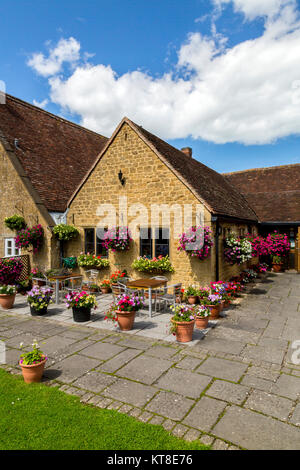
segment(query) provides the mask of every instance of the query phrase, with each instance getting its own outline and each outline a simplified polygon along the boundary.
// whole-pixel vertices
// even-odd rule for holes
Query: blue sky
[[[47,110],[82,124],[108,136],[124,115],[178,147],[191,146],[195,157],[220,172],[300,162],[300,44],[299,3],[295,0],[146,0],[94,0],[50,1],[2,0],[0,4],[0,80],[5,82],[7,92],[31,103],[38,103]]]

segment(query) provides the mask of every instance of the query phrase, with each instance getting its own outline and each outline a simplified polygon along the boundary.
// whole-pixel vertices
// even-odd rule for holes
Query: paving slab
[[[292,409],[293,402],[291,400],[258,390],[254,390],[246,401],[245,406],[247,408],[258,411],[270,416],[283,420],[287,420],[290,413]]]
[[[157,387],[175,392],[187,397],[195,398],[199,398],[201,394],[211,381],[212,380],[210,377],[202,375],[202,376],[193,372],[181,369],[175,368],[171,368],[168,372],[161,377],[155,384]]]
[[[111,373],[113,373],[129,362],[131,360],[140,354],[141,352],[140,350],[132,349],[127,349],[118,354],[114,357],[105,362],[101,365],[99,366],[99,370]]]
[[[298,403],[295,408],[292,415],[291,420],[290,418],[291,423],[292,423],[297,426],[300,426],[300,403]]]
[[[199,344],[192,348],[192,350],[198,351],[203,349],[215,351],[219,351],[225,353],[239,355],[244,348],[245,347],[245,343],[237,341],[231,340],[231,341],[224,339],[212,337],[214,336],[212,335],[205,337],[205,340],[200,341]]]
[[[117,380],[114,377],[100,373],[101,372],[92,371],[82,376],[74,382],[73,381],[72,385],[95,393],[99,393],[106,388],[114,383]]]
[[[71,356],[61,361],[56,363],[53,367],[45,370],[44,375],[51,378],[53,377],[53,371],[57,372],[57,380],[64,383],[70,383],[84,374],[100,365],[101,360],[93,359],[79,355]]]
[[[115,344],[101,342],[97,342],[97,343],[91,345],[84,349],[79,353],[82,355],[87,356],[99,359],[106,360],[111,358],[116,355],[125,350],[125,348]]]
[[[253,450],[300,450],[299,430],[294,426],[283,423],[280,421],[243,408],[233,406],[226,411],[224,415],[213,429],[212,433],[218,437],[246,449]]]
[[[116,399],[122,402],[128,403],[137,407],[144,407],[149,400],[157,393],[156,389],[150,386],[145,385],[127,380],[121,379],[117,379],[115,383],[107,388],[103,393],[103,395],[112,398]]]
[[[207,432],[211,429],[218,419],[220,415],[224,410],[227,404],[226,402],[203,396],[186,417],[183,421],[183,423],[194,428]]]
[[[155,345],[151,347],[144,353],[147,355],[157,357],[157,358],[168,359],[172,358],[176,353],[177,355],[178,350],[172,347],[156,345]]]
[[[248,366],[242,363],[213,357],[209,357],[198,367],[196,371],[202,374],[206,374],[210,376],[235,382],[238,382],[247,369]]]
[[[223,400],[228,402],[233,403],[240,405],[246,400],[250,393],[250,389],[247,387],[241,385],[235,384],[221,380],[216,380],[209,388],[206,392],[206,395]]]
[[[194,404],[195,402],[188,398],[182,397],[182,396],[172,392],[160,391],[151,401],[147,406],[146,409],[175,421],[181,421]]]
[[[140,356],[134,359],[128,364],[118,370],[117,375],[123,377],[129,378],[149,385],[156,381],[161,375],[173,365],[173,362],[165,359],[160,359],[143,355],[145,356]]]
[[[272,385],[272,393],[286,397],[287,397],[294,400],[298,398],[300,395],[300,376],[299,378],[294,376],[283,374],[278,378],[277,382]]]
[[[247,345],[242,353],[243,357],[244,357],[250,360],[256,360],[268,362],[272,363],[281,364],[285,355],[285,350],[274,346],[273,347],[269,346],[259,346]]]
[[[194,370],[201,364],[202,360],[195,358],[191,356],[185,356],[181,361],[176,364],[176,367],[179,368],[190,370]]]

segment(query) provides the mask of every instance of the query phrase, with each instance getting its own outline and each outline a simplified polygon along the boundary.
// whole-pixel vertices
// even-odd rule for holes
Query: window
[[[5,247],[4,254],[5,252],[5,257],[10,257],[17,256],[21,254],[21,250],[15,247],[15,239],[13,238],[5,238]]]
[[[94,228],[88,228],[84,229],[84,241],[85,253],[96,254],[96,256],[108,257],[108,252],[102,245],[101,230],[97,232]],[[106,229],[103,230],[106,231]]]
[[[155,255],[156,257],[161,256],[159,255],[165,256],[169,255],[169,229],[167,228],[156,228],[155,231]]]
[[[151,228],[141,228],[140,231],[140,256],[145,256],[148,258],[152,258],[153,254],[152,245],[152,232]]]
[[[156,257],[169,255],[169,228],[155,228],[155,237],[153,240],[152,233],[152,228],[140,228],[140,256],[145,256],[148,258]]]

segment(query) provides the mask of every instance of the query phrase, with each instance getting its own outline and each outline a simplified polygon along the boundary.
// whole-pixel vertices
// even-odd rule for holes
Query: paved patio
[[[111,302],[109,295],[99,298],[99,306],[92,321],[84,325],[73,324],[70,311],[65,310],[63,306],[51,306],[48,318],[31,317],[25,298],[19,296],[14,311],[0,311],[0,339],[6,343],[6,365],[2,366],[14,373],[20,373],[17,364],[20,353],[19,342],[30,345],[35,338],[49,357],[44,379],[46,384],[59,387],[67,393],[80,396],[83,402],[103,408],[115,409],[143,421],[161,425],[175,435],[188,440],[198,439],[216,449],[300,449],[300,356],[292,346],[293,341],[300,340],[300,276],[294,273],[274,274],[252,286],[250,292],[225,312],[226,316],[215,323],[204,334],[199,333],[189,345],[177,344],[174,337],[168,334],[167,327],[170,314],[156,315],[151,321],[143,311],[136,319],[136,329],[125,334],[115,330],[111,323],[104,322],[104,312]]]

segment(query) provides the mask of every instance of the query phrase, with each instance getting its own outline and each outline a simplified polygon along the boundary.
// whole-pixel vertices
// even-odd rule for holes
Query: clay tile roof
[[[68,200],[109,139],[100,135],[11,96],[6,94],[6,104],[0,104],[0,134],[11,147],[45,206],[50,211],[65,212]],[[15,139],[18,139],[17,149],[15,145]]]
[[[207,205],[213,214],[218,215],[223,215],[235,218],[253,221],[257,221],[257,217],[255,213],[241,194],[231,183],[220,174],[182,152],[136,124],[132,123],[146,139],[167,161],[183,178],[188,184],[200,197]]]
[[[231,173],[224,174],[225,178],[240,191],[242,192],[249,203],[257,213],[258,217],[261,222],[300,222],[300,164],[292,164],[290,165],[277,166],[266,168],[260,168]]]

